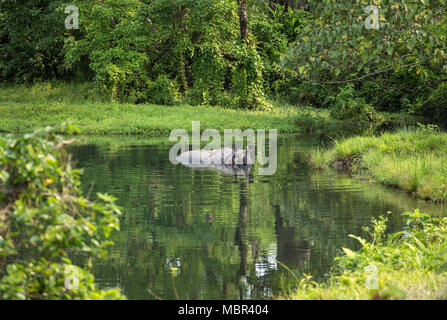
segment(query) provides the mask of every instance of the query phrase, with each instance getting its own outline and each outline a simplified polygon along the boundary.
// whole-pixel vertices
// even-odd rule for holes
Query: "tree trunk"
[[[240,25],[241,37],[242,40],[247,40],[248,38],[248,21],[247,8],[247,4],[246,0],[237,0],[238,4],[238,9]]]

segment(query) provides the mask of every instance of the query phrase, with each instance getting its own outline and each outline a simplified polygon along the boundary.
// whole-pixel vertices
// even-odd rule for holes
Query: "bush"
[[[439,124],[445,128],[447,128],[447,83],[443,82],[426,98],[420,98],[416,104],[414,110],[418,115],[423,116],[426,120],[430,122]]]
[[[387,233],[387,218],[382,216],[377,219],[373,219],[373,227],[363,227],[364,232],[370,235],[370,241],[354,235],[349,236],[356,239],[361,243],[361,250],[355,251],[343,247],[343,253],[337,258],[335,267],[331,270],[330,277],[326,283],[318,284],[312,281],[309,276],[305,277],[289,297],[293,299],[346,299],[350,300],[381,299],[445,299],[447,257],[446,253],[447,241],[447,219],[443,217],[430,217],[417,209],[413,212],[408,212],[403,214],[406,218],[405,232]]]
[[[316,107],[328,108],[334,104],[336,96],[336,91],[332,88],[328,86],[309,82],[301,82],[298,86],[294,86],[290,88],[289,102],[294,103],[310,104]]]
[[[407,111],[417,96],[424,92],[418,89],[424,85],[424,74],[429,73],[428,69],[424,68],[424,71],[417,71],[413,69],[402,69],[389,75],[375,78],[361,83],[359,87],[358,94],[380,111],[394,112]]]
[[[373,107],[365,102],[363,98],[357,96],[352,84],[349,84],[339,90],[340,91],[336,97],[334,105],[331,111],[332,117],[338,120],[352,120],[358,122],[358,125],[369,127],[373,129],[381,125],[384,120],[383,116],[377,113]]]
[[[178,97],[179,93],[176,84],[165,75],[159,75],[155,81],[149,82],[148,88],[146,91],[146,97],[147,101],[155,104],[166,105],[173,105],[178,101]]]
[[[344,87],[340,89],[340,91],[336,97],[335,102],[331,111],[331,115],[336,119],[343,120],[356,118],[360,116],[364,113],[365,109],[366,102],[362,98],[356,97],[353,85],[349,84]]]
[[[150,47],[150,39],[147,34],[147,21],[140,14],[141,0],[128,0],[124,6],[120,1],[110,0],[97,2],[76,0],[72,3],[78,7],[82,21],[79,25],[80,29],[76,32],[72,32],[65,38],[64,53],[64,67],[68,70],[79,71],[84,69],[87,61],[89,71],[93,76],[94,82],[102,95],[113,100],[126,101],[128,97],[141,93],[144,89],[148,78],[147,69],[150,60],[146,53]]]
[[[188,89],[185,93],[184,101],[188,104],[194,106],[201,105],[203,102],[203,91],[199,89],[190,88],[192,89]]]
[[[86,269],[72,266],[70,258],[75,255],[86,262],[94,258],[104,258],[106,254],[106,247],[111,244],[107,239],[112,231],[118,230],[120,209],[116,206],[114,198],[103,194],[98,194],[98,201],[92,202],[82,196],[80,188],[80,170],[72,169],[69,159],[63,148],[68,142],[55,135],[51,127],[16,138],[9,136],[0,140],[0,298],[5,299],[123,299],[118,289],[103,291],[96,288],[93,275]],[[78,271],[78,287],[71,290],[65,286],[67,269],[73,275],[74,270]],[[65,130],[72,133],[74,128],[67,126]]]
[[[250,109],[267,110],[271,107],[266,100],[264,95],[262,73],[264,66],[261,58],[255,47],[248,45],[241,41],[238,41],[234,47],[234,55],[238,61],[238,66],[236,67],[232,76],[232,83],[231,92],[237,97],[234,102],[234,107],[239,108]]]
[[[0,1],[0,81],[23,82],[31,82],[35,80],[45,80],[66,75],[62,68],[64,37],[64,14],[60,7],[64,1],[58,0],[42,0],[38,1]]]

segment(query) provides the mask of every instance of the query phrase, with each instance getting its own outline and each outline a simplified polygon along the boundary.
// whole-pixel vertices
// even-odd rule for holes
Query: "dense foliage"
[[[288,57],[289,67],[296,66],[296,70],[302,77],[321,82],[327,82],[331,81],[341,83],[377,75],[389,70],[398,71],[403,68],[415,67],[415,71],[422,63],[429,62],[436,66],[441,67],[445,64],[447,57],[446,30],[447,32],[445,1],[401,1],[391,0],[373,1],[377,9],[378,24],[376,30],[368,27],[368,15],[364,12],[371,1],[357,0],[348,2],[322,1],[311,2],[311,12],[314,16],[312,20],[313,24],[307,24],[300,34]],[[375,16],[371,14],[373,21]]]
[[[328,0],[309,2],[312,24],[307,24],[302,30],[283,61],[283,66],[302,81],[313,83],[330,99],[320,99],[315,92],[315,100],[324,106],[330,106],[334,100],[332,91],[337,92],[337,87],[352,83],[356,90],[356,95],[364,99],[378,110],[395,112],[402,110],[427,116],[428,120],[444,124],[446,111],[440,96],[445,95],[445,88],[442,83],[447,80],[447,26],[445,1],[398,1],[394,0],[370,1],[361,0],[338,2]],[[376,15],[371,10],[364,10],[371,4],[376,6]],[[433,106],[434,98],[439,105],[439,109]],[[377,23],[377,28],[370,27],[372,21]],[[328,93],[328,85],[333,89]]]
[[[111,232],[118,229],[120,209],[116,206],[114,198],[103,194],[98,194],[98,201],[92,202],[81,195],[79,177],[80,171],[72,168],[63,146],[69,142],[55,135],[51,127],[19,137],[8,136],[0,139],[0,299],[116,299],[123,298],[118,290],[101,291],[96,288],[93,276],[88,270],[92,259],[105,257],[107,246],[111,244],[107,239]],[[76,261],[80,267],[74,267],[72,261]],[[66,280],[71,275],[76,278]]]
[[[193,105],[203,104],[268,110],[270,97],[291,103],[304,103],[335,110],[335,115],[344,101],[336,101],[346,92],[352,92],[351,109],[338,115],[350,120],[361,118],[370,122],[371,126],[380,126],[380,117],[372,116],[375,111],[404,112],[425,117],[427,122],[447,123],[445,102],[446,88],[447,30],[445,1],[367,0],[346,1],[188,0],[132,0],[124,2],[117,0],[73,0],[71,4],[79,7],[79,29],[64,29],[66,3],[62,1],[0,1],[0,80],[18,82],[59,79],[94,82],[93,87],[103,98],[141,103],[173,104],[183,102]]]
[[[213,1],[205,0],[147,1],[135,0],[124,2],[116,0],[96,1],[75,1],[71,3],[79,8],[79,30],[65,30],[63,26],[66,3],[59,1],[48,1],[42,0],[23,5],[24,1],[4,2],[0,4],[1,43],[5,44],[0,52],[0,79],[18,82],[57,78],[71,80],[93,80],[101,93],[109,98],[120,100],[132,99],[162,103],[172,103],[180,93],[191,104],[216,104],[254,108],[265,105],[265,91],[280,76],[277,64],[281,55],[285,53],[288,43],[295,38],[295,33],[305,22],[303,11],[285,10],[279,3],[274,10],[263,1],[257,1],[244,6],[248,12],[248,34],[242,35],[239,26],[239,6],[246,1]],[[169,97],[162,99],[153,96],[154,81],[159,83],[169,78],[171,90],[164,93]],[[26,24],[19,24],[22,19],[30,22]]]
[[[50,78],[64,75],[64,69],[62,65],[63,57],[62,51],[64,44],[64,21],[65,17],[63,11],[58,10],[63,1],[0,1],[0,80],[7,80],[17,82],[21,82],[32,81],[36,79]]]

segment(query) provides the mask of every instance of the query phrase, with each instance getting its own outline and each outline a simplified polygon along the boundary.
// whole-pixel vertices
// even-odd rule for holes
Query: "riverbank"
[[[447,200],[447,134],[437,131],[430,127],[422,127],[417,130],[401,130],[394,133],[385,133],[380,136],[357,137],[336,141],[332,148],[325,150],[318,149],[313,151],[311,157],[311,163],[317,169],[333,167],[351,172],[361,178],[371,178],[383,184],[399,188],[423,199],[443,202]]]
[[[38,127],[47,126],[57,126],[62,122],[68,120],[81,130],[84,135],[125,135],[168,136],[173,129],[183,129],[191,132],[192,121],[201,121],[201,129],[214,128],[221,132],[225,129],[277,129],[280,134],[289,133],[304,135],[312,135],[324,138],[330,138],[363,133],[371,128],[360,126],[356,123],[332,119],[327,109],[318,109],[307,106],[294,106],[272,102],[272,110],[264,111],[255,111],[209,106],[192,106],[183,104],[170,106],[113,102],[103,101],[90,90],[87,84],[66,84],[62,83],[55,85],[44,83],[31,86],[16,86],[0,87],[0,132],[17,133],[28,132]],[[400,115],[387,114],[384,121],[381,125],[382,128],[397,127],[408,123],[410,118]]]
[[[297,290],[292,291],[286,298],[290,299],[355,300],[378,299],[447,299],[447,255],[445,254],[447,246],[447,218],[432,218],[416,210],[415,212],[405,214],[407,218],[406,222],[407,230],[386,236],[386,217],[375,220],[372,228],[367,230],[371,236],[371,240],[367,241],[358,237],[354,237],[360,241],[362,248],[358,251],[353,251],[347,248],[343,248],[344,254],[336,259],[336,265],[327,283],[323,284],[314,283],[309,277],[301,280]]]

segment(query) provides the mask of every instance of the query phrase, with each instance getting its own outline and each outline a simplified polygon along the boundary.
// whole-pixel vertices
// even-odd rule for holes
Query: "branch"
[[[307,81],[314,83],[323,84],[343,84],[352,82],[356,82],[372,76],[373,76],[387,72],[393,69],[394,68],[390,66],[390,67],[367,74],[357,78],[347,80],[335,81],[320,81],[309,79],[301,79]],[[411,67],[412,66],[420,64],[427,61],[431,60],[433,58],[428,58],[424,60],[412,63],[401,66],[401,68]]]
[[[152,68],[156,65],[155,64],[159,62],[163,57],[171,48],[173,44],[173,42],[172,38],[170,38],[166,41],[165,46],[162,50],[152,62],[151,61],[150,68]]]
[[[237,58],[236,58],[230,54],[226,52],[222,51],[222,54],[224,58],[232,62],[236,62],[237,60]]]
[[[153,24],[152,20],[148,17],[146,19],[150,24],[153,29],[157,32],[158,32],[158,31],[157,27]]]

